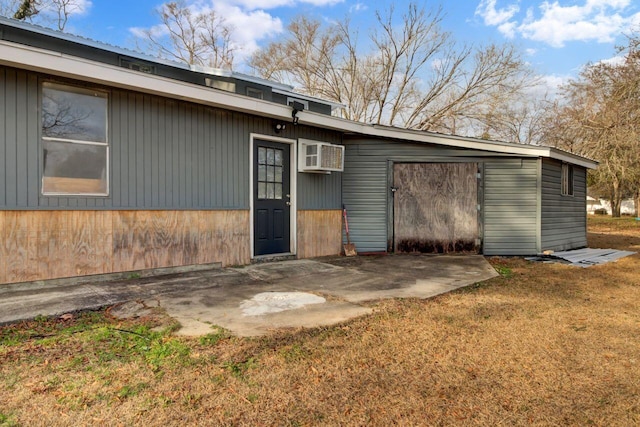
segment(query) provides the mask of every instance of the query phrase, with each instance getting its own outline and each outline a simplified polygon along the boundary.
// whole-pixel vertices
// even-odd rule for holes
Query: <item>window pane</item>
[[[43,141],[43,193],[83,194],[107,194],[107,146],[81,144],[53,141]]]
[[[264,165],[258,165],[258,180],[261,181],[266,181],[266,168],[268,168]]]
[[[107,94],[69,86],[64,86],[51,83],[44,83],[42,97],[42,135],[46,137],[107,143]]]
[[[282,166],[283,151],[281,150],[276,150],[275,153],[275,165],[280,166]]]
[[[275,161],[274,158],[275,156],[274,151],[276,150],[272,149],[267,149],[267,164],[270,165],[274,165]]]
[[[283,168],[281,167],[276,167],[275,170],[275,177],[274,181],[280,183],[283,181],[282,178],[282,174]]]
[[[266,164],[266,148],[260,147],[258,147],[258,163],[261,164]]]
[[[282,184],[278,183],[276,183],[275,186],[275,199],[282,199]]]
[[[274,171],[275,167],[273,166],[268,166],[267,169],[267,181],[269,182],[273,182],[275,173]]]
[[[268,185],[267,183],[267,198],[270,199],[274,199],[275,197],[275,186],[273,183],[269,183]]]
[[[258,198],[261,199],[265,199],[266,197],[266,184],[264,183],[258,183]]]

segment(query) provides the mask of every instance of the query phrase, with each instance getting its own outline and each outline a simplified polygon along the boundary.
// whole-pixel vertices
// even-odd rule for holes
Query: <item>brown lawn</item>
[[[578,425],[621,426],[640,425],[640,255],[634,255],[610,264],[583,269],[556,264],[531,263],[520,259],[490,259],[503,277],[430,300],[389,300],[374,304],[375,314],[333,327],[282,332],[258,339],[230,338],[224,331],[201,338],[185,339],[171,336],[171,324],[161,316],[124,322],[111,319],[107,312],[88,313],[67,321],[46,319],[0,328],[0,425],[273,425],[284,426],[321,425]],[[631,219],[590,218],[590,246],[640,250],[640,224]],[[156,333],[148,328],[161,323],[169,329]]]

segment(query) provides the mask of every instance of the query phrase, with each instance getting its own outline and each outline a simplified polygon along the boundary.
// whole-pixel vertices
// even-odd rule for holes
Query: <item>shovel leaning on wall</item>
[[[356,256],[357,254],[356,248],[354,244],[350,242],[349,230],[347,212],[346,208],[343,204],[343,219],[345,230],[346,235],[347,243],[343,245],[345,256]]]

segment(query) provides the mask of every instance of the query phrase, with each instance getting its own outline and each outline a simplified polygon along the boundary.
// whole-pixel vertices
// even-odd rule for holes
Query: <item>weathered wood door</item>
[[[290,252],[290,145],[260,140],[254,143],[254,255],[260,255],[286,253]]]
[[[448,253],[455,252],[478,252],[478,216],[477,163],[396,163],[393,170],[394,200],[394,252],[405,252]]]

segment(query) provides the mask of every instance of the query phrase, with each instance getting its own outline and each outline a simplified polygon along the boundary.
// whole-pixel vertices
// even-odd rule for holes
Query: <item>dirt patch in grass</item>
[[[518,258],[491,258],[501,277],[429,300],[387,300],[374,305],[375,313],[334,327],[280,332],[256,339],[236,339],[221,329],[205,337],[191,339],[170,335],[172,325],[160,316],[126,321],[115,320],[105,312],[89,313],[65,321],[44,319],[0,328],[0,425],[380,425],[578,425],[627,426],[640,424],[640,256],[636,255],[608,264],[584,269],[557,264],[531,263]],[[589,246],[638,250],[640,228],[632,221],[590,221]]]

